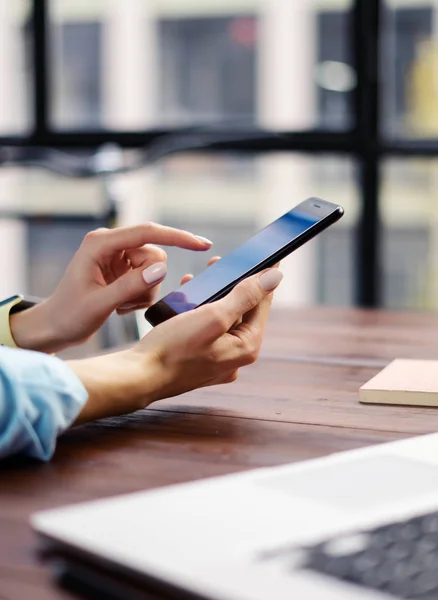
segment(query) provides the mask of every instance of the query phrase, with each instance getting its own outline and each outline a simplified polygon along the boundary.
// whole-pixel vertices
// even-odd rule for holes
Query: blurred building
[[[293,130],[314,127],[340,131],[352,126],[351,94],[357,80],[351,65],[348,24],[350,0],[126,0],[51,0],[52,36],[51,58],[54,69],[51,98],[53,122],[60,129],[138,129],[186,126],[195,123],[226,123],[229,129],[252,125]],[[307,196],[317,195],[345,206],[347,215],[340,224],[287,260],[288,286],[283,286],[278,302],[293,304],[311,303],[352,304],[353,296],[355,224],[360,215],[353,160],[317,154],[305,156],[290,154],[253,157],[238,155],[180,155],[163,161],[160,165],[121,179],[121,224],[148,218],[189,229],[215,240],[217,253],[225,253],[265,223]],[[438,205],[435,160],[389,160],[383,168],[381,217],[384,228],[384,303],[386,307],[437,308]],[[438,135],[438,5],[431,0],[392,0],[387,2],[382,62],[384,135],[414,138]],[[5,247],[15,243],[17,263],[11,271],[10,282],[39,295],[49,293],[88,225],[56,225],[48,223],[16,224],[1,236]],[[2,171],[2,206],[12,205],[30,213],[98,213],[103,203],[98,182],[64,180],[39,171]],[[0,25],[0,88],[0,132],[23,131],[28,125],[26,98],[25,30],[27,1],[2,3]],[[171,265],[167,286],[173,288],[182,272],[201,269],[201,257],[170,251]]]

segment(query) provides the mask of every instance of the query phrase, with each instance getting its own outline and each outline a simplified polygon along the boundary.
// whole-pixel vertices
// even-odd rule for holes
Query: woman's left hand
[[[212,242],[188,232],[151,223],[136,226],[112,229],[98,229],[87,234],[69,265],[63,278],[52,296],[39,305],[11,316],[10,321],[12,334],[18,347],[48,352],[55,352],[71,345],[83,343],[100,328],[109,316],[116,310],[121,314],[148,307],[154,302],[161,282],[166,274],[166,252],[154,244],[173,246],[196,251],[205,251],[211,248]]]

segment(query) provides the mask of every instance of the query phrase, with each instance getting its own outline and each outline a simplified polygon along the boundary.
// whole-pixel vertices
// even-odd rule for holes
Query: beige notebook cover
[[[397,359],[392,362],[374,377],[359,389],[360,401],[364,403],[392,404],[403,405],[430,406],[438,406],[438,361],[426,360],[415,360]]]

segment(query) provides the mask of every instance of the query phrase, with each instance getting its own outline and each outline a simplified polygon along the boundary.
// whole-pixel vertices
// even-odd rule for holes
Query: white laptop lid
[[[339,454],[294,465],[259,470],[64,508],[33,515],[32,525],[41,534],[92,556],[99,556],[111,562],[211,599],[256,600],[270,597],[281,600],[299,592],[303,598],[367,598],[380,596],[354,588],[354,596],[351,588],[327,578],[282,568],[281,564],[263,561],[261,557],[280,548],[313,543],[337,534],[438,507],[438,434]]]

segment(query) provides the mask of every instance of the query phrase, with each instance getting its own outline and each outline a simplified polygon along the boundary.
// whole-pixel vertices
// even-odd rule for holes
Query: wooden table
[[[60,440],[56,456],[49,464],[39,464],[19,458],[3,463],[0,475],[0,600],[47,600],[72,598],[69,594],[53,586],[49,573],[36,558],[36,540],[28,525],[28,516],[35,511],[65,504],[265,466],[297,461],[438,430],[438,412],[434,409],[359,405],[358,388],[394,357],[438,358],[438,315],[369,312],[349,309],[307,309],[272,313],[260,360],[242,372],[240,379],[234,385],[203,390],[175,399],[158,403],[153,407],[125,418],[105,421],[72,430]]]

